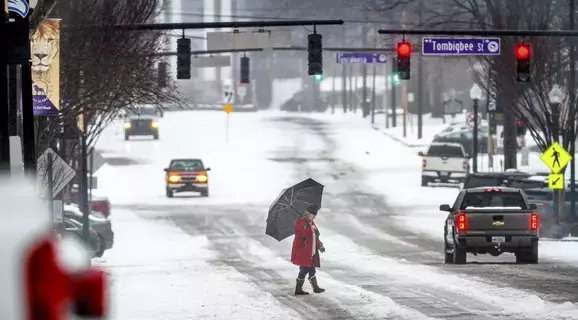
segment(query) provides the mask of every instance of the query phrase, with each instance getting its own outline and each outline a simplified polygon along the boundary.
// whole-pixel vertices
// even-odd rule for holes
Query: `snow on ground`
[[[261,113],[249,114],[231,114],[229,121],[229,138],[227,142],[225,133],[226,115],[220,112],[182,112],[166,113],[160,124],[160,141],[151,141],[149,137],[137,138],[127,142],[122,134],[116,134],[115,124],[106,130],[99,142],[103,152],[103,157],[130,157],[144,160],[142,164],[126,166],[111,166],[103,167],[99,174],[115,178],[99,180],[99,189],[109,190],[111,202],[117,205],[138,203],[144,206],[149,204],[178,206],[190,203],[190,195],[177,195],[172,199],[165,198],[165,173],[163,169],[168,165],[171,158],[185,157],[201,158],[207,167],[212,168],[209,173],[211,197],[196,199],[204,204],[240,203],[269,201],[277,196],[279,191],[291,184],[286,164],[263,160],[273,156],[265,151],[282,147],[287,140],[284,133],[277,129],[274,122],[262,121],[265,116]],[[272,172],[268,175],[262,172]],[[229,179],[233,176],[238,179]]]
[[[578,305],[569,302],[562,304],[549,303],[532,294],[523,291],[505,287],[501,288],[490,284],[484,284],[482,279],[476,278],[466,278],[452,274],[440,272],[439,268],[413,264],[403,261],[380,256],[358,245],[350,239],[334,233],[329,230],[324,230],[324,242],[328,248],[338,245],[339,249],[339,254],[324,254],[324,261],[337,261],[354,265],[362,272],[387,277],[398,283],[408,286],[427,286],[455,293],[500,308],[504,314],[528,317],[538,317],[542,319],[576,319],[578,315]],[[482,314],[485,312],[480,310],[476,314]],[[361,265],[358,261],[364,261]]]
[[[217,258],[215,253],[207,249],[208,239],[204,236],[192,237],[174,226],[162,221],[146,221],[129,211],[117,209],[114,213],[115,248],[106,252],[104,257],[96,260],[94,265],[102,268],[110,274],[112,310],[112,320],[202,319],[301,319],[294,311],[283,306],[271,295],[252,285],[246,277],[229,267],[216,268],[205,260]]]
[[[337,114],[335,115],[313,115],[314,118],[330,122],[336,133],[333,138],[338,141],[338,157],[362,167],[366,172],[366,183],[374,188],[375,192],[383,194],[390,205],[403,208],[403,215],[396,216],[398,223],[408,227],[411,232],[435,239],[441,239],[443,235],[443,228],[447,213],[439,211],[439,204],[452,204],[459,192],[458,188],[433,186],[426,188],[420,186],[421,176],[421,157],[417,155],[416,149],[407,147],[391,139],[372,129],[367,120],[358,116]],[[578,263],[578,242],[555,242],[541,241],[540,246],[540,255],[545,258],[573,263]]]

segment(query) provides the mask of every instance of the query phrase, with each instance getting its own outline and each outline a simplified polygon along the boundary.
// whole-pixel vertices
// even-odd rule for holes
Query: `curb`
[[[429,143],[420,144],[416,144],[408,143],[397,137],[393,135],[388,133],[381,129],[373,125],[370,126],[376,131],[380,132],[387,137],[409,148],[421,148],[425,147],[429,145]]]

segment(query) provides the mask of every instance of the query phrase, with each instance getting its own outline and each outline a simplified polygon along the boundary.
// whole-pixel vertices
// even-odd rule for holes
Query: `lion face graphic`
[[[31,40],[31,49],[32,71],[36,73],[47,73],[49,70],[54,58],[57,54],[59,49],[58,37],[60,30],[59,21],[48,20],[40,24]]]

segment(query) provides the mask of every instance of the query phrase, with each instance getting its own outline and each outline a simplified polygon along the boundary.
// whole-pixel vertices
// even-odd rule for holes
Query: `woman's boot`
[[[309,279],[312,286],[314,292],[316,293],[320,293],[325,292],[325,289],[320,288],[318,284],[316,276],[314,276]]]
[[[295,295],[308,295],[309,293],[303,290],[303,286],[305,281],[304,279],[296,279]]]

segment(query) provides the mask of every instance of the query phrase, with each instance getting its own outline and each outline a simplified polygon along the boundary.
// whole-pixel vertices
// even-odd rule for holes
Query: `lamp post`
[[[479,123],[478,114],[478,110],[479,106],[478,103],[482,96],[482,91],[480,87],[475,83],[470,90],[470,96],[474,103],[473,106],[473,118],[474,122],[473,135],[473,171],[474,173],[478,171],[478,149],[479,145],[478,138],[478,121]]]
[[[561,89],[557,84],[554,84],[548,96],[551,106],[552,122],[552,128],[553,142],[558,142],[560,134],[560,107],[565,98],[565,95]],[[556,213],[556,219],[557,229],[560,230],[561,210],[561,196],[563,193],[558,190],[554,190],[554,209]],[[556,236],[561,236],[558,231]]]

